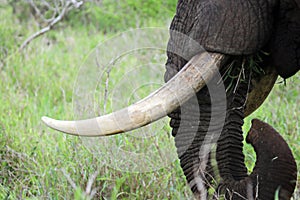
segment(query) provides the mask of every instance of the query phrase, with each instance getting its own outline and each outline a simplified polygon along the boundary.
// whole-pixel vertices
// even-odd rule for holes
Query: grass
[[[187,185],[178,161],[165,163],[165,167],[153,166],[159,169],[151,172],[146,170],[152,163],[147,161],[148,157],[137,158],[137,160],[121,159],[119,164],[111,163],[121,151],[144,152],[150,147],[158,152],[175,152],[167,123],[157,124],[152,127],[160,130],[156,137],[146,136],[150,139],[144,140],[139,137],[139,133],[132,133],[133,137],[118,136],[116,140],[108,139],[102,139],[82,140],[81,138],[65,135],[49,129],[43,125],[40,119],[43,115],[54,116],[61,119],[71,119],[78,117],[76,104],[73,100],[74,96],[73,91],[80,71],[79,67],[86,58],[89,51],[95,47],[100,41],[104,41],[112,36],[85,29],[73,29],[66,27],[52,32],[34,41],[23,54],[13,53],[18,43],[32,32],[31,28],[27,29],[18,24],[13,28],[14,20],[0,15],[1,37],[0,41],[6,40],[10,56],[0,68],[0,158],[1,162],[0,173],[0,199],[88,199],[90,195],[100,199],[191,199],[192,195]],[[298,108],[300,104],[300,73],[287,81],[287,85],[277,84],[265,103],[256,112],[246,119],[245,126],[245,133],[249,128],[251,118],[258,118],[269,123],[281,133],[290,146],[300,167],[300,143],[299,118],[300,112]],[[157,88],[162,81],[162,74],[152,72],[150,77],[145,75],[148,70],[138,70],[139,61],[148,58],[143,52],[138,52],[139,60],[129,56],[123,67],[135,66],[127,69],[114,68],[109,79],[110,87],[114,92],[110,93],[109,100],[116,96],[129,103]],[[130,82],[136,83],[142,81],[132,73],[123,75],[130,68],[146,80],[141,88],[133,93],[117,93]],[[245,150],[247,166],[252,166],[255,158],[250,147],[246,145]],[[93,92],[97,102],[101,102],[101,84]],[[107,102],[108,111],[122,105],[117,102]],[[158,67],[163,70],[163,56],[151,62],[155,64],[162,63]],[[102,147],[94,149],[86,142],[93,142]],[[22,34],[21,38],[12,39],[8,36]],[[298,199],[300,195],[299,185],[294,199]],[[121,166],[124,161],[125,170],[116,170]],[[102,110],[94,109],[92,115],[96,114]],[[110,145],[114,145],[116,152],[111,151]],[[144,129],[143,133],[148,134],[151,130]],[[143,166],[144,168],[134,169],[135,166]],[[124,84],[121,77],[127,77]],[[146,85],[153,80],[155,84]],[[144,169],[143,174],[136,171]],[[173,158],[170,154],[165,157]],[[109,142],[116,141],[116,144]]]

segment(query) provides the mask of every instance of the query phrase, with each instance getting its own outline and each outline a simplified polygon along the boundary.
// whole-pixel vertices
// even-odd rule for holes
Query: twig
[[[77,188],[76,184],[75,183],[71,178],[69,174],[64,170],[66,169],[61,169],[61,170],[63,174],[66,178],[67,180],[70,184],[75,191]]]
[[[67,6],[66,6],[59,15],[60,16],[58,16],[46,27],[40,30],[25,40],[19,49],[19,51],[22,51],[31,41],[40,36],[51,30],[56,24],[62,20],[67,11]]]
[[[55,16],[58,10],[59,9],[53,9],[47,2],[43,1],[42,2],[49,10],[53,10],[54,11],[52,16],[50,17],[52,18],[46,19],[44,16],[33,1],[34,0],[28,0],[28,2],[30,5],[34,10],[37,16],[43,20],[44,22],[49,23],[55,19]]]
[[[92,200],[94,197],[97,193],[97,192],[100,188],[101,187],[97,187],[95,188],[94,188],[91,192],[89,196]]]
[[[66,3],[63,8],[59,15],[50,22],[49,25],[43,28],[37,32],[32,35],[24,41],[22,45],[20,46],[19,51],[21,51],[31,42],[36,38],[44,34],[52,29],[57,23],[61,21],[72,7],[73,5],[75,8],[79,8],[84,2],[85,1],[81,1],[77,2],[76,0],[67,0]],[[35,5],[33,6],[35,10],[38,10]],[[35,4],[31,1],[29,1],[30,4]],[[38,14],[41,14],[39,11]],[[58,10],[58,8],[55,9]],[[44,20],[44,17],[43,18]]]
[[[108,96],[109,91],[108,90],[110,78],[110,73],[112,69],[110,66],[106,71],[106,78],[105,83],[104,98],[104,102],[103,104],[104,112],[106,112],[106,108],[107,104]]]
[[[88,195],[91,195],[91,192],[95,193],[93,192],[96,192],[92,190],[92,186],[95,181],[95,180],[97,177],[99,173],[99,170],[95,170],[97,171],[91,175],[88,180],[88,183],[87,184],[85,193]]]

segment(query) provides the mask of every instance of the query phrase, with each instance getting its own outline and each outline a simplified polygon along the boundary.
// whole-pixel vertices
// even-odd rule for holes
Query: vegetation
[[[99,151],[99,154],[91,153],[84,141],[80,138],[59,133],[44,126],[40,119],[43,115],[54,116],[61,119],[73,119],[77,112],[74,106],[74,89],[82,64],[87,58],[88,53],[101,42],[105,41],[120,31],[138,27],[155,26],[167,28],[169,22],[175,11],[175,1],[168,0],[134,1],[119,1],[103,0],[98,7],[91,3],[86,5],[79,11],[72,12],[58,27],[33,41],[23,52],[17,52],[18,48],[25,39],[41,28],[27,10],[18,10],[18,14],[14,13],[11,5],[7,4],[0,5],[0,155],[0,199],[87,199],[91,198],[100,199],[191,199],[192,195],[186,183],[177,159],[165,167],[150,172],[134,173],[129,170],[118,170],[103,158],[111,156],[111,151]],[[285,85],[279,80],[266,102],[256,112],[246,119],[244,129],[246,133],[250,126],[250,118],[259,118],[269,123],[281,133],[290,146],[300,167],[300,130],[299,121],[300,109],[296,106],[300,105],[300,73],[292,78],[288,79]],[[169,146],[172,139],[169,133],[169,126],[165,123],[160,130],[159,134],[162,139],[157,142],[158,149],[170,148],[173,153],[175,147]],[[110,78],[112,90],[125,75],[127,68],[112,71]],[[245,149],[247,166],[253,166],[255,158],[252,148],[247,145]],[[119,145],[126,144],[128,149],[136,148],[135,139],[127,140],[122,136],[118,138]],[[134,57],[124,61],[124,67],[130,64],[139,65]],[[146,88],[138,94],[143,97],[151,88]],[[147,77],[146,72],[141,75],[150,82],[153,77]],[[154,77],[158,84],[162,82],[162,77]],[[299,185],[294,199],[299,199]],[[157,141],[144,141],[147,146]],[[147,56],[142,52],[139,59],[143,59]],[[17,9],[24,7],[15,5]]]

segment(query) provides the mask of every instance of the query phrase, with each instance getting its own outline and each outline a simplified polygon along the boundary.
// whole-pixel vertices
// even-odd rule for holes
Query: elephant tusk
[[[165,116],[190,98],[197,92],[206,85],[207,82],[218,73],[221,66],[226,57],[223,54],[202,52],[193,57],[182,69],[182,70],[160,88],[145,98],[128,107],[106,115],[90,119],[75,121],[65,121],[57,120],[46,117],[42,117],[42,121],[48,126],[54,129],[68,134],[80,136],[103,136],[116,134],[132,130],[144,126]]]

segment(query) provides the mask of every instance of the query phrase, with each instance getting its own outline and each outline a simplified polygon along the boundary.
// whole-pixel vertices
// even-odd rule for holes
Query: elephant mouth
[[[42,117],[42,121],[48,126],[53,129],[72,135],[89,137],[113,135],[136,129],[151,123],[164,117],[184,103],[192,96],[204,87],[219,71],[228,58],[224,54],[201,52],[193,57],[182,69],[181,71],[160,88],[145,98],[128,107],[109,114],[89,119],[74,121],[57,120],[47,117]],[[268,68],[263,79],[259,80],[255,80],[253,84],[255,89],[250,92],[245,111],[245,115],[249,115],[261,105],[271,90],[277,77],[277,73],[272,68]]]

